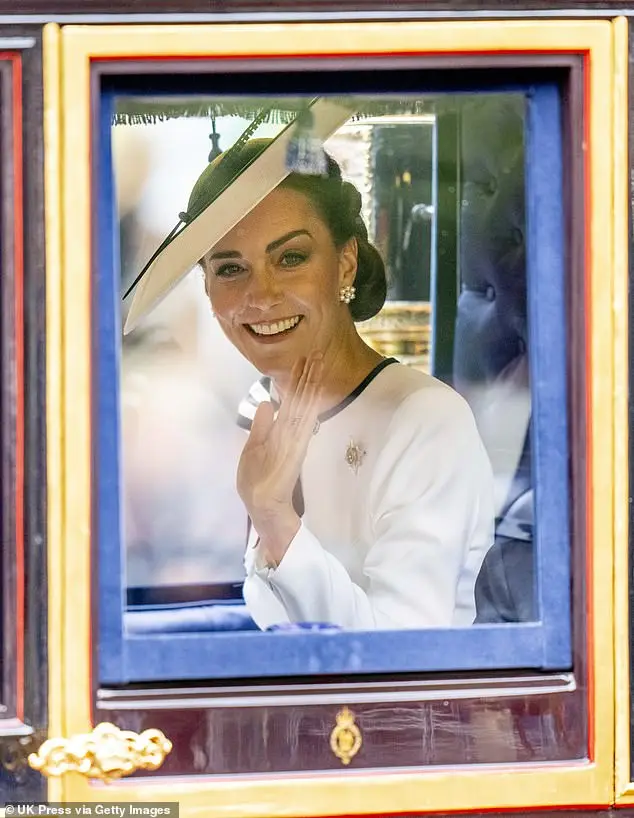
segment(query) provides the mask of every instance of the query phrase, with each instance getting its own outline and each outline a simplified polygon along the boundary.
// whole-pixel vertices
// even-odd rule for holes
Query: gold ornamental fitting
[[[361,748],[362,742],[362,737],[360,729],[356,724],[354,715],[346,705],[339,712],[336,717],[336,725],[331,732],[330,741],[330,746],[335,756],[340,759],[344,765],[348,765]]]
[[[28,758],[29,766],[48,777],[58,777],[69,772],[76,772],[88,778],[101,780],[107,783],[140,770],[155,770],[159,768],[172,748],[172,744],[159,729],[148,729],[139,734],[132,731],[124,731],[109,723],[100,723],[90,733],[77,735],[70,738],[52,738],[45,741],[36,753],[31,753]]]

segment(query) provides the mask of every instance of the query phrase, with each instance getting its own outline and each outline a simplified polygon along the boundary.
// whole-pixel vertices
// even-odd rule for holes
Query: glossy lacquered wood
[[[0,407],[2,458],[2,534],[3,542],[1,576],[3,595],[2,628],[2,673],[4,718],[23,719],[23,612],[24,578],[22,515],[20,504],[23,476],[21,403],[23,392],[18,360],[21,356],[22,330],[18,327],[23,269],[16,262],[16,249],[22,242],[21,231],[15,223],[16,191],[21,189],[21,135],[15,126],[21,119],[21,54],[6,52],[0,58],[0,117],[1,125],[0,148],[0,194],[2,245],[0,252],[2,300],[0,353],[2,357],[2,371]]]
[[[45,494],[46,488],[44,402],[45,362],[43,179],[41,35],[36,27],[4,27],[0,29],[3,50],[0,56],[0,159],[1,255],[0,298],[1,305],[0,348],[2,483],[2,703],[6,710],[0,714],[0,804],[4,801],[32,801],[42,798],[45,790],[42,777],[29,769],[25,757],[43,740],[47,717],[46,632],[46,539]]]
[[[308,0],[299,5],[293,0],[275,0],[264,5],[256,0],[150,0],[132,3],[128,0],[83,0],[57,0],[53,4],[48,0],[22,0],[18,8],[8,0],[0,0],[0,14],[15,15],[36,15],[62,22],[66,15],[81,16],[99,15],[99,22],[106,23],[114,14],[135,16],[148,15],[177,15],[185,22],[188,15],[215,15],[215,22],[221,22],[223,16],[229,19],[234,15],[240,15],[255,22],[264,21],[264,15],[276,14],[282,17],[287,14],[290,19],[300,14],[304,17],[336,14],[339,19],[349,17],[407,18],[408,13],[413,17],[455,18],[464,15],[489,11],[511,16],[524,11],[539,11],[555,18],[559,9],[571,9],[590,13],[594,9],[617,13],[619,9],[632,7],[632,3],[621,3],[616,0],[557,0],[553,3],[546,0],[522,0],[515,2],[503,0],[400,0],[397,6],[384,0]]]
[[[136,731],[157,726],[173,741],[174,749],[157,775],[195,774],[224,776],[236,773],[274,773],[319,770],[367,769],[496,763],[560,761],[586,758],[587,748],[583,690],[574,690],[573,676],[451,680],[439,679],[434,683],[357,683],[295,686],[285,691],[282,685],[261,688],[156,690],[149,694],[118,691],[100,691],[95,714],[96,721],[111,721]],[[342,763],[331,750],[330,737],[337,724],[337,716],[344,704],[350,708],[363,737],[362,747],[349,766]]]

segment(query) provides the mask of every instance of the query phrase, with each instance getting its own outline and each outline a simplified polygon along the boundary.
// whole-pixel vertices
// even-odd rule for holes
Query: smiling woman
[[[213,313],[227,339],[270,383],[269,400],[258,401],[237,471],[237,487],[251,524],[245,559],[244,597],[250,614],[261,629],[295,626],[369,630],[469,626],[475,618],[474,585],[483,560],[493,541],[494,512],[492,471],[471,411],[462,397],[435,378],[380,355],[361,338],[354,323],[378,314],[386,298],[385,268],[378,252],[369,242],[358,190],[341,176],[339,165],[320,148],[322,172],[288,173],[278,182],[272,152],[278,140],[249,140],[212,161],[195,184],[182,222],[190,226],[209,208],[219,209],[220,198],[242,204],[234,225],[214,239],[210,234],[200,263]],[[271,191],[265,196],[252,195],[244,171],[255,172]],[[164,287],[187,271],[175,263]],[[156,272],[150,265],[148,288]],[[178,240],[186,241],[187,227]]]

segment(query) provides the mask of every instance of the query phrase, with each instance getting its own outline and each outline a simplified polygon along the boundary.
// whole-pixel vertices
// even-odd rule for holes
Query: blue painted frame
[[[97,217],[93,230],[95,253],[93,312],[94,501],[93,525],[98,563],[98,676],[100,684],[330,674],[362,674],[526,668],[550,670],[571,668],[570,535],[568,513],[569,505],[562,123],[560,92],[556,84],[511,89],[526,94],[527,265],[529,317],[532,339],[529,351],[533,402],[532,430],[536,515],[535,544],[540,621],[526,624],[476,625],[465,629],[323,633],[282,633],[240,632],[125,634],[123,613],[125,597],[120,504],[119,351],[120,326],[118,253],[110,133],[114,97],[109,91],[101,94],[93,154]]]

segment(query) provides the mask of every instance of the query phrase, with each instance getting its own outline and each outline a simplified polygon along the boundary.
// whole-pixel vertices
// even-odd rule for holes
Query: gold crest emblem
[[[362,742],[361,732],[355,722],[354,714],[345,706],[336,716],[336,725],[331,732],[330,741],[330,746],[335,756],[340,759],[344,765],[348,765],[361,748]]]

